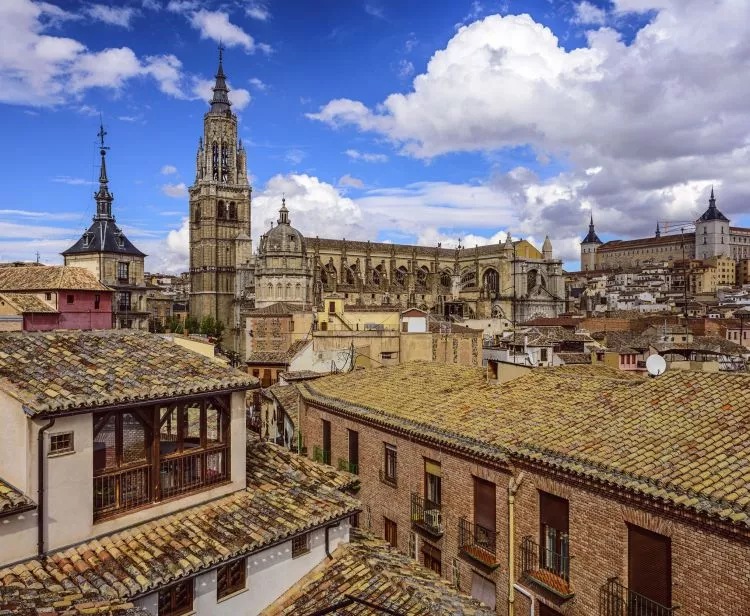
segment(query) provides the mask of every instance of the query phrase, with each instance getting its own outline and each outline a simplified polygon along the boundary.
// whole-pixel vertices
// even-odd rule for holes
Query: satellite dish
[[[662,374],[666,371],[667,366],[666,362],[663,357],[657,354],[649,356],[646,362],[646,367],[648,372],[650,376],[654,377],[658,376]]]

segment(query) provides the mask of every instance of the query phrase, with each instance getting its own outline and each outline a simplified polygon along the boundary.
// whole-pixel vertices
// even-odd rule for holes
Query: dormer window
[[[91,239],[91,235],[87,232],[85,234],[84,232],[82,239],[83,243],[83,247],[88,247],[90,244]]]

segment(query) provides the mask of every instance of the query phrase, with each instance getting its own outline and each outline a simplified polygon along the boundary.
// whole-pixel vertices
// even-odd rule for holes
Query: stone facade
[[[248,276],[252,250],[250,214],[251,192],[247,174],[246,152],[237,134],[237,117],[231,110],[221,55],[210,109],[204,116],[204,130],[197,150],[195,183],[189,188],[190,244],[190,315],[200,320],[210,315],[225,325],[222,343],[229,349],[239,351],[245,336],[241,336],[240,307],[245,289],[251,285]]]
[[[678,234],[662,235],[658,223],[654,237],[629,240],[613,240],[605,243],[601,242],[594,231],[593,216],[590,223],[588,235],[581,241],[580,266],[582,271],[638,267],[647,261],[658,262],[674,262],[686,259],[698,259],[702,260],[722,256],[728,257],[737,262],[750,257],[750,228],[734,227],[730,225],[730,220],[718,210],[714,193],[712,188],[708,209],[694,222],[694,228]]]

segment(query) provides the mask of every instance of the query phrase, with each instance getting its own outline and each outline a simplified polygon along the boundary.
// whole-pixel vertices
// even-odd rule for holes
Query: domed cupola
[[[285,254],[301,254],[305,252],[305,241],[303,236],[298,230],[291,226],[289,218],[289,211],[286,206],[285,202],[285,198],[283,198],[276,227],[269,230],[265,236],[264,247],[266,253]]]

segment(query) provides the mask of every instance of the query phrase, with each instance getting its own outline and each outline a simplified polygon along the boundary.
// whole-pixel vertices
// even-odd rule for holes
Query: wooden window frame
[[[218,568],[217,573],[217,602],[247,589],[247,567],[246,558],[241,558]]]
[[[397,483],[398,470],[398,453],[397,446],[388,443],[384,443],[384,479],[388,482]],[[392,475],[389,471],[389,459],[392,459]]]
[[[397,522],[388,518],[384,516],[384,538],[394,549],[398,549],[398,527]]]
[[[428,543],[423,542],[422,547],[423,565],[437,574],[442,577],[442,551],[438,548]]]
[[[75,449],[74,440],[74,431],[68,431],[50,434],[50,438],[48,452],[48,457],[54,457],[70,453],[74,453]]]
[[[311,551],[310,544],[310,533],[308,532],[293,537],[292,542],[292,558],[295,559],[305,555]]]
[[[194,612],[194,578],[189,578],[158,591],[158,616],[182,616]],[[180,597],[178,592],[181,588],[186,590],[186,599],[185,604],[177,604]],[[169,606],[167,609],[163,609],[162,604],[168,594]]]
[[[424,500],[440,507],[442,506],[442,473],[438,475],[432,473],[427,470],[428,465],[434,465],[441,468],[440,462],[424,458]],[[430,498],[430,492],[433,492],[432,496],[436,496],[438,498]],[[431,488],[431,483],[435,485]]]

